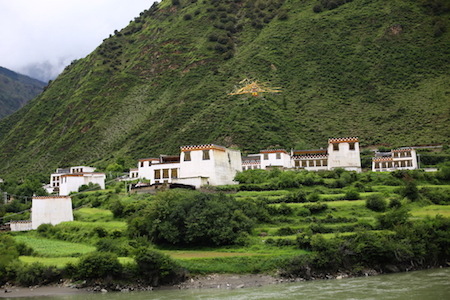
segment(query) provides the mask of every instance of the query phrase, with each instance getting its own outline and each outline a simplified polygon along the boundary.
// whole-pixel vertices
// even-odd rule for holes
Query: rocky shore
[[[361,270],[355,273],[351,272],[325,273],[321,272],[317,273],[306,268],[302,272],[304,276],[290,277],[280,276],[283,274],[277,274],[273,276],[261,274],[210,274],[202,276],[193,276],[180,283],[172,285],[164,285],[156,287],[138,283],[130,284],[123,284],[115,282],[81,282],[73,283],[69,281],[47,286],[19,287],[8,285],[2,286],[0,290],[0,298],[33,297],[40,296],[63,295],[101,292],[99,293],[161,290],[176,289],[237,289],[292,282],[299,282],[311,280],[343,279],[346,278],[366,276],[374,276],[387,273],[405,272],[438,267],[449,267],[450,263],[437,266],[431,266],[420,268],[408,268],[404,269],[397,266],[392,266],[387,272],[373,269],[367,269]]]

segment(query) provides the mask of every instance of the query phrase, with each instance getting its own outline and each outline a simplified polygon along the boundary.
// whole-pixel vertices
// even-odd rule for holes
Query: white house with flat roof
[[[95,173],[98,174],[103,174],[103,181],[96,176],[88,175],[89,174],[94,173],[95,169],[94,167],[82,166],[73,166],[75,167],[63,168],[57,168],[55,173],[50,174],[50,184],[44,187],[48,193],[58,192],[61,195],[69,195],[67,194],[62,194],[61,191],[62,178],[69,174],[76,174],[78,175],[73,177],[80,177],[80,174],[87,174],[83,180],[77,179],[73,179],[65,180],[63,188],[63,193],[67,193],[67,190],[73,191],[78,191],[79,186],[83,184],[88,184],[90,178],[96,181],[92,183],[98,183],[104,190],[104,180],[107,176],[103,173]],[[80,182],[84,182],[75,188],[74,186]]]
[[[372,158],[372,171],[376,172],[383,171],[408,170],[418,169],[418,162],[416,150],[412,148],[405,147],[405,148],[394,149],[389,152],[379,152],[375,153],[375,157]]]
[[[242,169],[246,170],[259,168],[264,169],[272,167],[303,169],[311,171],[328,170],[332,170],[336,168],[342,168],[351,171],[361,172],[361,165],[358,137],[348,137],[346,138],[329,138],[327,149],[299,150],[293,150],[289,153],[283,149],[261,150],[259,154],[252,154],[242,158]]]
[[[135,169],[130,170],[130,177],[145,179],[149,180],[151,184],[166,183],[175,183],[189,185],[199,188],[205,185],[218,185],[235,184],[234,178],[237,172],[242,170],[242,163],[240,151],[213,144],[200,145],[182,146],[180,149],[180,155],[162,155],[158,158],[139,159],[138,163],[137,174]]]

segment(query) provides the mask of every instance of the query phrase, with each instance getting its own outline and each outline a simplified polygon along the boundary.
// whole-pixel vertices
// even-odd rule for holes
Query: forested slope
[[[362,146],[383,143],[399,146],[450,142],[450,88],[450,10],[445,1],[368,0],[340,1],[296,0],[164,1],[143,12],[125,28],[115,32],[87,57],[74,62],[35,99],[18,112],[0,122],[0,173],[48,172],[59,166],[86,164],[104,167],[119,157],[124,158],[128,166],[134,165],[137,158],[178,153],[180,145],[211,143],[237,147],[244,151],[255,151],[269,147],[325,147],[328,137],[359,136]],[[228,95],[243,78],[251,78],[283,90],[280,94],[262,94],[258,97]]]

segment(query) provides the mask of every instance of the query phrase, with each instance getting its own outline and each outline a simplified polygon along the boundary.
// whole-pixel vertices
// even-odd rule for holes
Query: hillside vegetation
[[[10,115],[22,107],[32,99],[42,92],[45,83],[27,76],[19,74],[5,68],[0,67],[0,119]]]
[[[72,195],[75,221],[56,225],[42,224],[35,231],[0,233],[0,284],[6,281],[29,286],[58,280],[62,277],[99,283],[98,279],[105,279],[104,284],[111,283],[111,277],[135,285],[153,286],[180,280],[186,275],[214,273],[264,273],[304,279],[325,278],[339,274],[348,276],[413,270],[446,265],[450,257],[450,166],[444,166],[440,172],[428,173],[418,170],[387,173],[354,173],[339,169],[321,172],[266,170],[248,170],[238,174],[239,185],[218,187],[205,192],[182,190],[159,191],[156,195],[127,193],[122,182],[111,182],[106,191],[83,192]],[[5,211],[10,212],[18,206],[11,203],[3,206]],[[2,220],[24,217],[7,213]]]
[[[137,158],[178,153],[180,145],[212,143],[235,147],[251,152],[270,147],[324,147],[328,137],[359,136],[362,145],[389,144],[394,147],[411,145],[450,142],[450,62],[450,10],[446,1],[432,0],[350,0],[242,0],[226,1],[164,0],[141,13],[126,28],[116,31],[88,56],[69,65],[61,75],[47,86],[46,91],[18,112],[0,122],[0,172],[2,176],[40,171],[49,172],[58,167],[72,165],[92,165],[103,168],[118,158],[125,159],[127,166],[134,166]],[[281,94],[263,94],[259,97],[226,95],[246,77],[283,89]]]

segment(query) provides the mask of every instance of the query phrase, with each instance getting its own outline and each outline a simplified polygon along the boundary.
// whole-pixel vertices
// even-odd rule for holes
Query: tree
[[[171,190],[157,194],[154,201],[145,209],[137,212],[129,219],[129,231],[132,236],[148,236],[154,243],[161,244],[188,245],[220,245],[233,244],[241,232],[250,232],[253,226],[254,221],[245,214],[245,203],[236,201],[233,197],[222,194],[215,195],[211,194],[204,194],[192,191]]]

